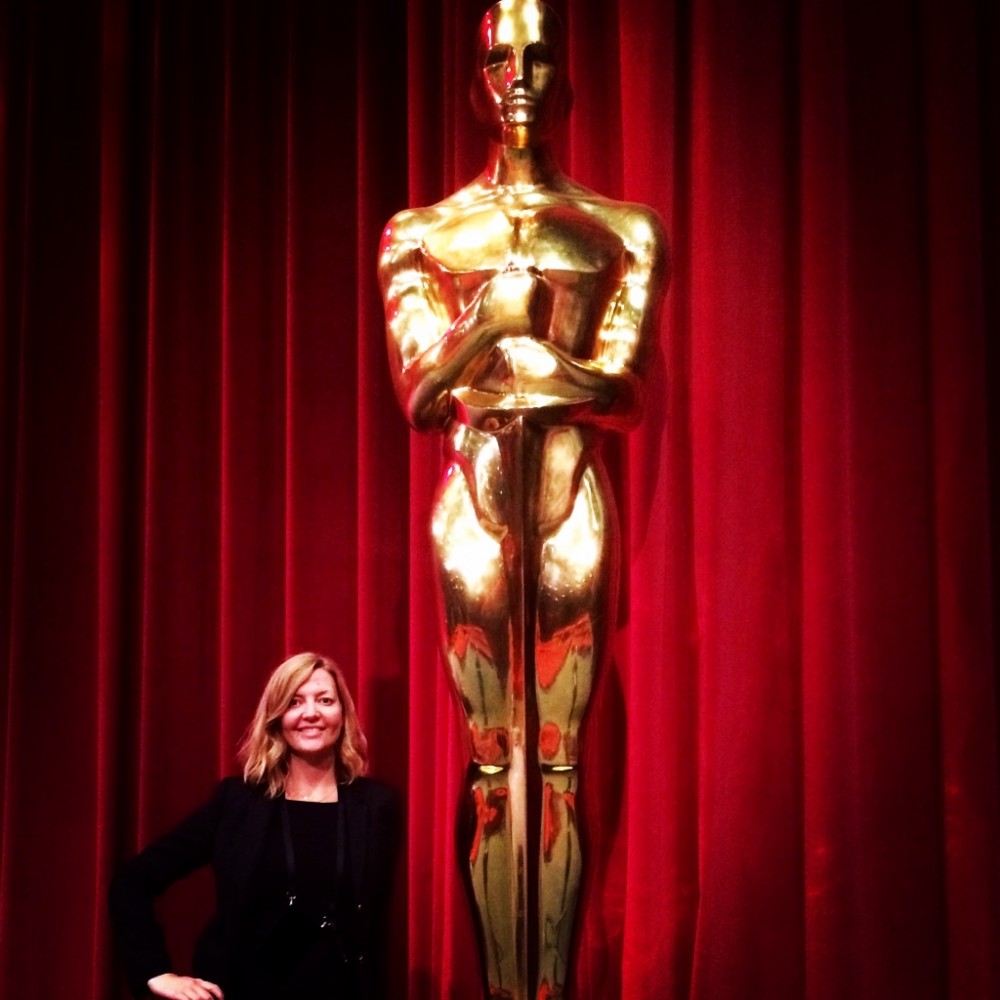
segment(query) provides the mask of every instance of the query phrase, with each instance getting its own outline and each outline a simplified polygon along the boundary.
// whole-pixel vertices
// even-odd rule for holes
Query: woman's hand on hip
[[[171,1000],[223,1000],[223,991],[218,985],[202,979],[167,973],[151,978],[147,984],[153,995]]]

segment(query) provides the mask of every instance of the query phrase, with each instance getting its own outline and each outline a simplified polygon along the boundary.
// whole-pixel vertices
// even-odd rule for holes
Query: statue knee
[[[545,721],[539,728],[537,755],[538,766],[544,772],[557,773],[561,771],[575,770],[579,763],[577,731],[575,727],[561,726],[552,721]]]

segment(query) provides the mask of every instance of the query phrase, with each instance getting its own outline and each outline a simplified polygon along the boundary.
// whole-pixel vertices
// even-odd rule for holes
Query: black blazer
[[[233,980],[232,961],[238,950],[239,917],[248,898],[251,881],[259,864],[269,825],[281,800],[268,799],[261,789],[232,776],[219,783],[213,798],[119,869],[108,890],[111,918],[130,990],[135,997],[149,997],[148,980],[159,974],[174,971],[154,909],[154,900],[170,885],[208,863],[214,869],[217,911],[196,944],[193,974],[225,987]],[[363,998],[382,996],[386,919],[400,831],[399,798],[391,788],[371,779],[359,778],[338,788],[347,844],[337,846],[350,859],[349,874],[352,905],[350,945]]]

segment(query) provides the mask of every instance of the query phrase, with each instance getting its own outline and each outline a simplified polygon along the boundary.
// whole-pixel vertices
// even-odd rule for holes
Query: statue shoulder
[[[663,224],[657,212],[650,207],[639,203],[619,201],[596,196],[588,206],[589,210],[617,234],[628,247],[649,250],[666,250],[666,238]]]
[[[555,190],[568,204],[589,215],[615,234],[631,250],[639,249],[646,252],[665,253],[667,246],[665,229],[658,213],[652,207],[639,203],[612,199],[563,176]]]
[[[403,210],[392,217],[386,226],[383,234],[382,243],[384,249],[390,246],[397,246],[421,241],[424,235],[437,221],[437,215],[434,208],[413,208]]]
[[[482,199],[485,191],[484,185],[478,179],[431,206],[408,208],[397,213],[386,226],[383,237],[383,246],[390,242],[396,244],[407,244],[421,241],[429,231],[459,215],[467,211],[469,207]]]

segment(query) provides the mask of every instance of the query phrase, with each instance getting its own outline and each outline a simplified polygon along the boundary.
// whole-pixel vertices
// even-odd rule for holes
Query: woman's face
[[[325,669],[320,667],[315,669],[309,678],[297,689],[281,719],[282,734],[292,754],[313,762],[320,762],[332,758],[343,727],[343,712],[334,677]]]

